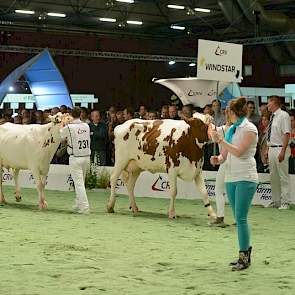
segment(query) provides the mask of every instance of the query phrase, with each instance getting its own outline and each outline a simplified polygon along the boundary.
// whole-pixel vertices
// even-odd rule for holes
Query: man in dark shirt
[[[106,166],[106,155],[108,144],[108,134],[107,125],[101,121],[101,116],[99,111],[94,109],[91,113],[91,123],[89,123],[90,130],[91,144],[90,142],[91,154],[91,162],[93,163],[97,163],[101,166]]]

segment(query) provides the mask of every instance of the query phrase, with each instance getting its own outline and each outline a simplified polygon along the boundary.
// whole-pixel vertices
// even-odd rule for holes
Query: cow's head
[[[201,119],[197,118],[184,118],[185,122],[189,125],[190,125],[189,133],[196,139],[196,143],[201,147],[202,147],[204,143],[208,142],[209,138],[208,133],[208,125],[204,123]]]
[[[58,112],[57,114],[53,115],[49,115],[48,117],[52,123],[56,125],[57,124],[65,125],[71,123],[73,121],[73,117],[69,114],[68,113],[64,113]]]
[[[207,134],[210,141],[212,137],[212,135],[211,134],[213,129],[215,129],[215,125],[213,124],[214,120],[214,119],[211,115],[207,114],[204,114],[196,112],[196,113],[193,114],[194,119],[195,118],[197,118],[204,122],[208,127]]]

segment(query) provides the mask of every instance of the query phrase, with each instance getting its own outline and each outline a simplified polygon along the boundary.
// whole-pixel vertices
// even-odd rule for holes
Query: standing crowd
[[[219,100],[214,100],[211,105],[206,105],[203,109],[199,108],[194,108],[193,105],[185,105],[179,108],[175,105],[163,105],[159,111],[149,110],[143,105],[139,106],[137,112],[129,106],[122,110],[117,110],[113,105],[106,111],[95,109],[91,110],[81,106],[81,113],[80,120],[89,124],[91,135],[91,161],[96,162],[102,166],[112,166],[114,163],[114,147],[113,143],[114,135],[114,129],[117,125],[121,124],[130,119],[136,118],[152,120],[157,119],[169,119],[178,120],[184,117],[192,117],[195,111],[214,116],[214,121],[216,126],[220,127],[226,124],[226,119],[225,110],[221,109],[221,104]],[[267,131],[271,115],[271,111],[267,107],[267,103],[261,103],[257,113],[254,101],[247,101],[247,105],[246,118],[258,128],[258,142],[255,157],[257,164],[257,169],[259,173],[269,172],[269,165],[267,156]],[[59,106],[52,109],[43,111],[39,110],[32,110],[20,109],[15,115],[8,109],[0,111],[0,124],[7,122],[11,122],[17,124],[44,124],[49,122],[49,116],[55,114],[59,111],[63,113],[71,113],[71,109],[64,106]],[[287,154],[289,165],[289,173],[295,174],[295,110],[289,110],[289,116],[292,128],[289,138],[289,142],[291,149],[290,158]],[[214,151],[214,147],[213,143],[208,143],[205,147],[205,153],[204,170],[216,170],[219,168],[210,163],[210,156]],[[61,146],[53,160],[54,164],[68,164],[68,157],[66,153],[66,146]],[[285,105],[280,103],[280,107],[285,111]]]

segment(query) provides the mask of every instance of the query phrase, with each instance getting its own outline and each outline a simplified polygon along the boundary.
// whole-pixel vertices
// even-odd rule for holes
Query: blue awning
[[[33,95],[35,96],[37,109],[43,110],[64,105],[72,108],[73,105],[67,86],[60,72],[47,49],[46,49],[22,65],[17,68],[5,78],[3,82],[0,85],[0,106],[10,87],[23,76],[28,84]]]

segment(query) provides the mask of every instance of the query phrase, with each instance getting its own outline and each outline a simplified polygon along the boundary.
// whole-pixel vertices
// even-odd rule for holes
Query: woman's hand
[[[211,134],[212,138],[213,141],[219,143],[224,139],[218,134],[219,133],[215,130],[212,130]]]
[[[211,155],[210,160],[211,165],[219,165],[219,157],[217,156],[212,156]]]

